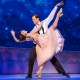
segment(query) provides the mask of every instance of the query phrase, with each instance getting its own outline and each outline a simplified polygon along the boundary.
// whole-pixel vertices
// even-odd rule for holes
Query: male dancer
[[[43,26],[41,30],[40,29],[39,34],[43,34],[47,31],[49,23],[51,22],[54,17],[55,14],[57,10],[58,6],[62,6],[63,4],[63,2],[61,2],[57,4],[51,12],[49,16],[44,20],[43,21],[43,25],[41,26]],[[29,62],[28,66],[29,70],[28,71],[28,76],[27,74],[26,78],[32,78],[32,72],[34,64],[34,62],[36,58],[36,47],[35,49],[36,44],[34,42],[34,45],[31,50],[29,58]],[[60,75],[61,74],[62,74],[67,77],[70,77],[69,74],[66,73],[64,69],[63,69],[61,65],[55,56],[53,56],[53,57],[50,61],[54,66]],[[38,27],[38,26],[41,22],[40,23],[40,19],[38,15],[34,14],[32,17],[32,20],[35,25],[35,28],[34,26],[33,30]]]

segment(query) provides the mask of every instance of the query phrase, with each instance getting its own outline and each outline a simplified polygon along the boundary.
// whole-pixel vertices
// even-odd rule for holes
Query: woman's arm
[[[10,31],[16,43],[17,42],[21,42],[16,38],[15,33],[13,30],[12,30]]]
[[[12,29],[11,31],[10,31],[16,43],[17,42],[21,42],[30,41],[31,39],[30,38],[26,38],[26,40],[22,41],[16,38],[15,33]]]
[[[62,7],[57,14],[56,18],[53,24],[52,25],[53,30],[55,28],[56,28],[60,17],[63,15],[62,12]]]
[[[15,41],[16,42],[20,42],[31,41],[33,39],[29,38],[25,38],[27,39],[22,41],[16,38],[15,34],[16,33],[12,30],[10,31]]]

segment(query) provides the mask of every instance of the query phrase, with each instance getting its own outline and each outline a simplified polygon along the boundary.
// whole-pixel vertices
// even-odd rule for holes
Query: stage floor
[[[70,74],[70,77],[72,78],[68,78],[64,76],[63,76],[60,74],[42,74],[42,78],[40,79],[37,78],[36,74],[33,74],[33,78],[29,79],[30,78],[25,78],[26,75],[24,74],[18,74],[14,75],[0,75],[0,80],[80,80],[80,74]]]

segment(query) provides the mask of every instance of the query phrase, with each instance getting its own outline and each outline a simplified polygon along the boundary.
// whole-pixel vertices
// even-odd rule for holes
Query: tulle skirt
[[[56,54],[62,51],[64,44],[64,39],[58,29],[53,30],[53,29],[54,28],[50,27],[45,34],[40,34],[37,42],[36,48],[37,58],[38,66],[39,66],[49,60]]]

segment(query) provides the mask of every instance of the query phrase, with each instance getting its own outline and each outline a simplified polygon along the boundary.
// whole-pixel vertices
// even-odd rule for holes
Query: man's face
[[[35,25],[39,23],[39,18],[37,18],[34,16],[33,15],[32,20]]]

